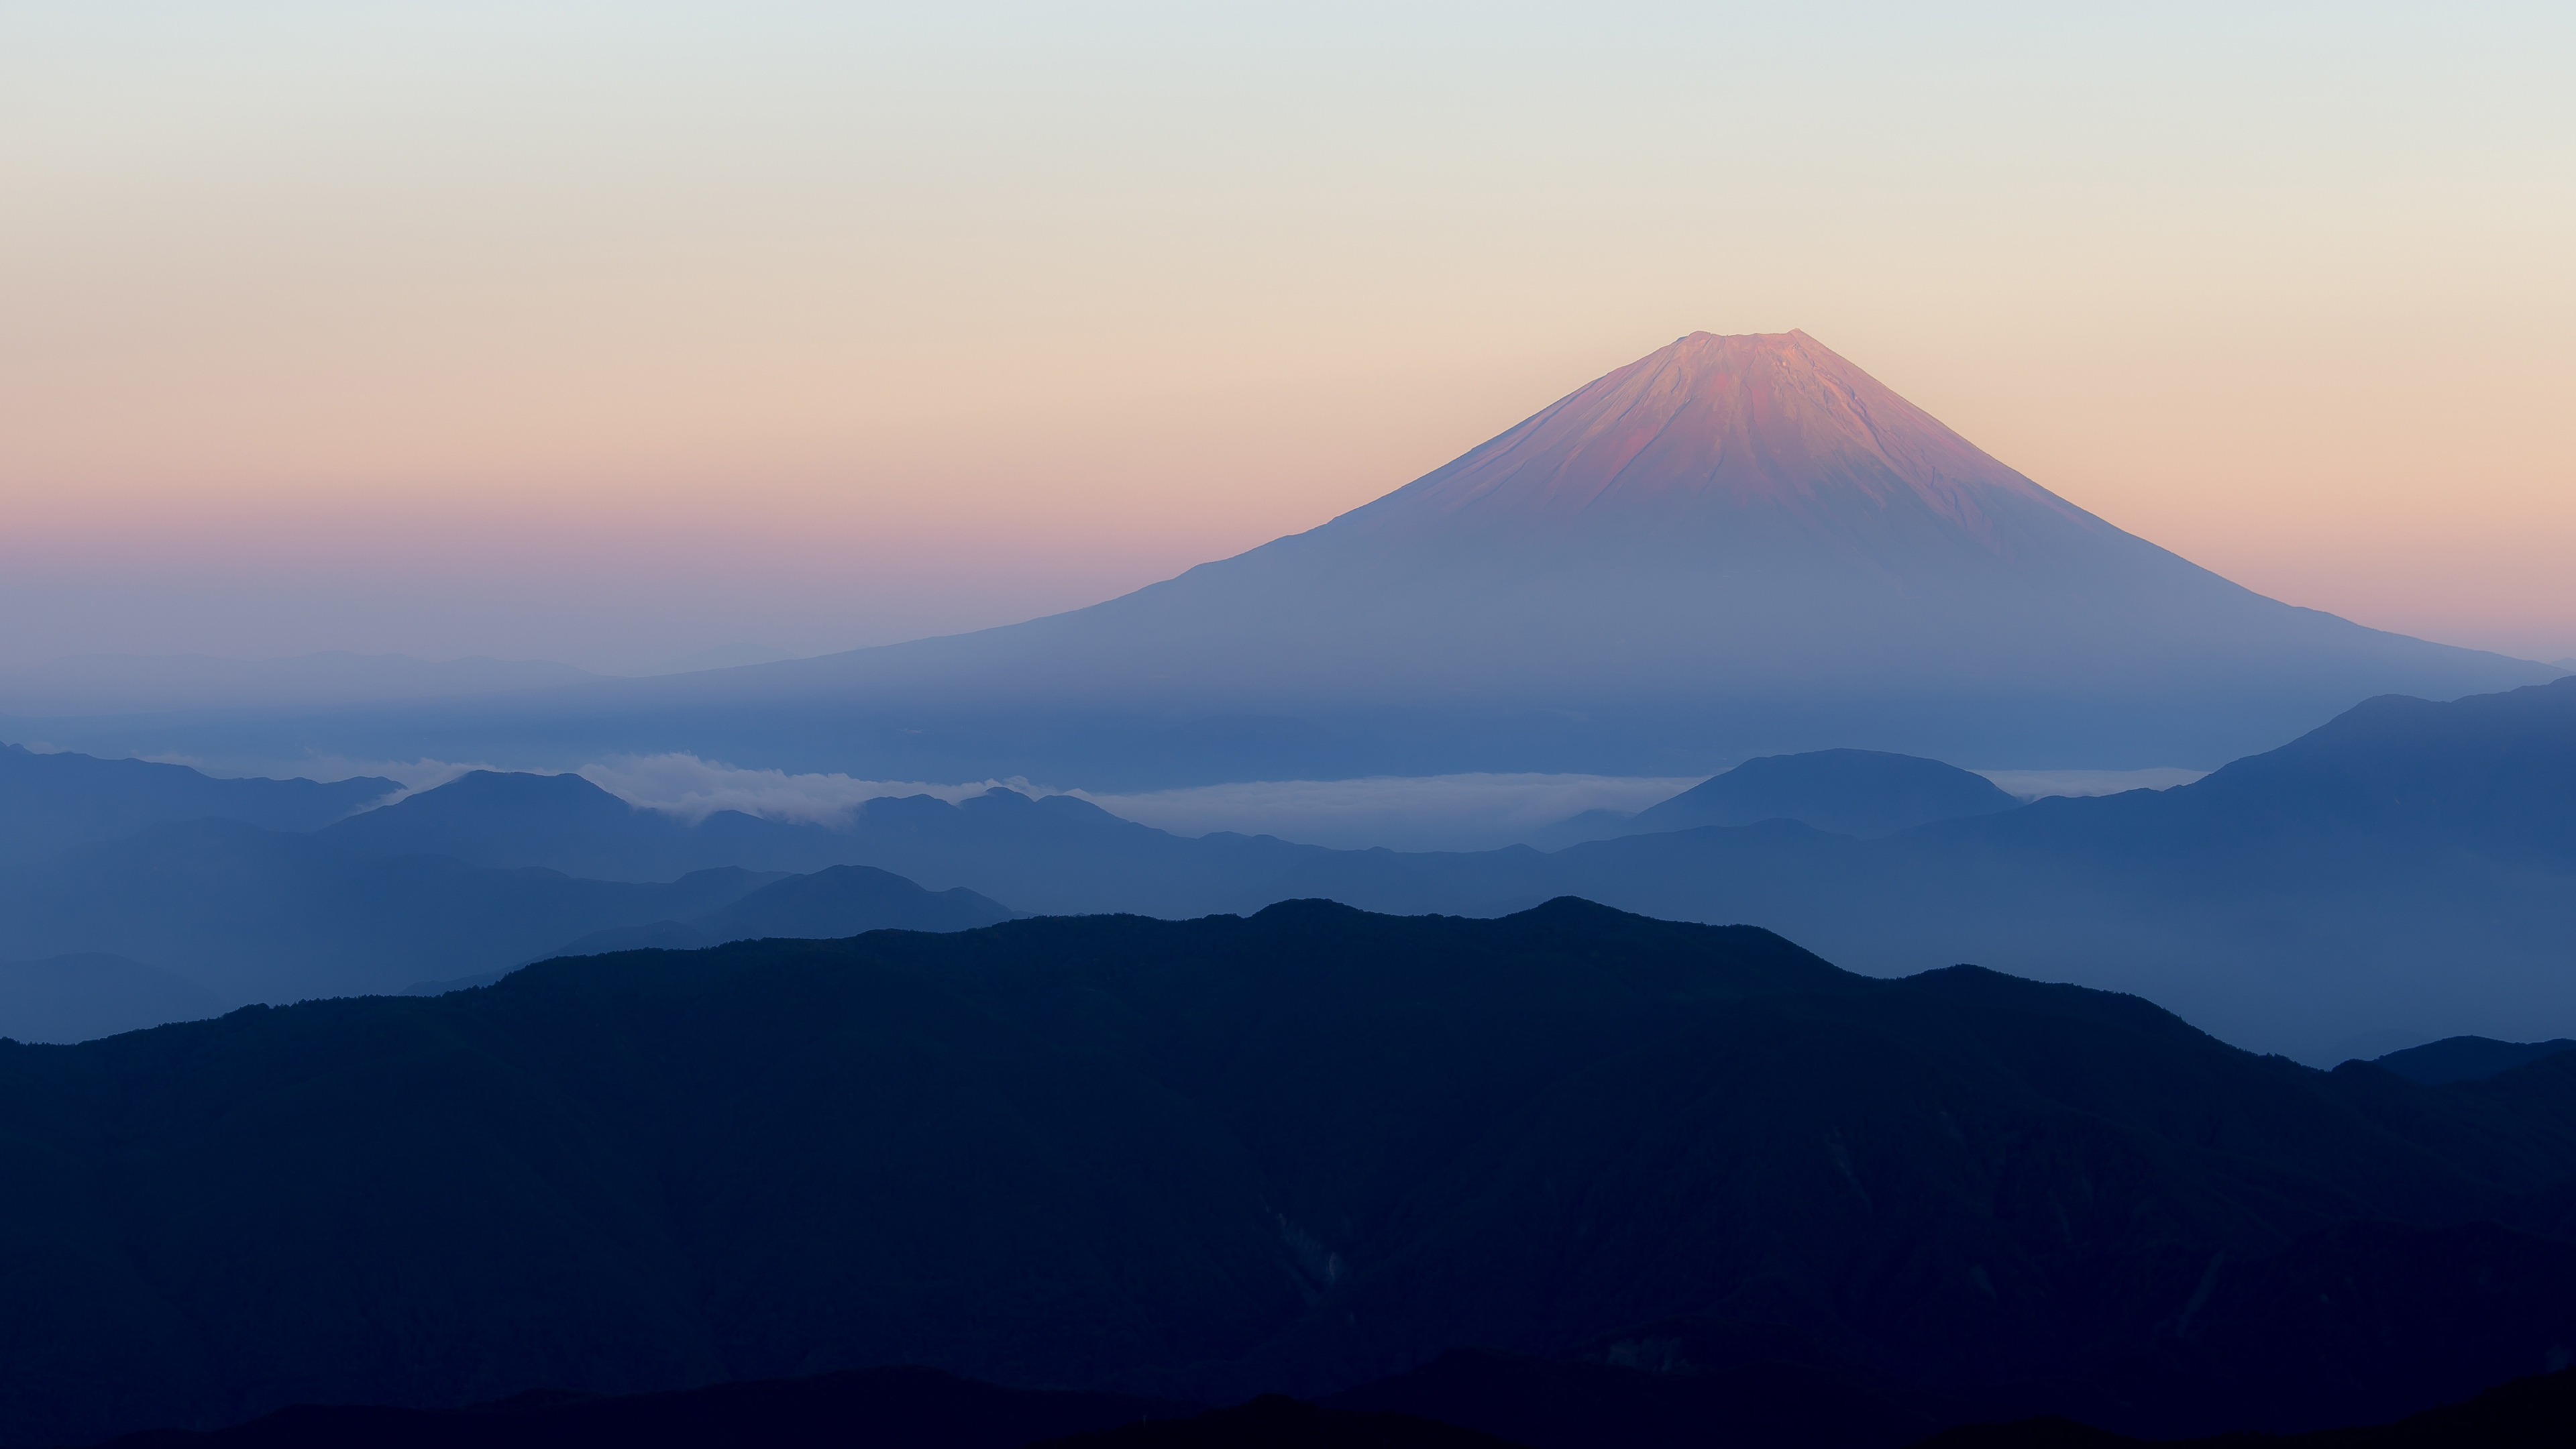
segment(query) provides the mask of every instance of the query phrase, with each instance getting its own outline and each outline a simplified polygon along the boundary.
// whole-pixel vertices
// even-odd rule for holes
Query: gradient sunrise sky
[[[0,668],[78,652],[497,654],[627,670],[738,639],[812,652],[992,624],[1093,601],[1317,522],[1404,483],[1594,377],[1690,331],[1808,331],[2019,470],[2113,521],[2274,596],[2427,637],[2552,659],[2576,654],[2576,473],[2567,440],[2576,340],[2576,6],[1759,7],[1634,5],[988,6],[172,3],[0,4]]]

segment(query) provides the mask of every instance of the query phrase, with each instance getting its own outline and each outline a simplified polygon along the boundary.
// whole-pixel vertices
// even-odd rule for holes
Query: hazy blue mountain
[[[714,942],[770,937],[836,938],[876,929],[954,931],[994,924],[1013,917],[1008,907],[962,887],[931,893],[909,880],[876,868],[842,865],[777,881],[698,918],[695,925]]]
[[[1635,814],[1595,810],[1572,818],[1530,843],[1545,846],[1714,825],[1737,826],[1787,818],[1829,832],[1871,838],[1937,820],[2005,811],[2023,803],[1982,776],[1938,761],[1873,751],[1838,749],[1753,759]]]
[[[2390,1027],[2491,1035],[2519,1024],[2576,1031],[2576,733],[2576,680],[2439,704],[2393,697],[2369,701],[2290,744],[2173,790],[2048,800],[1861,840],[1786,821],[1630,835],[1547,853],[1526,848],[1470,853],[1349,852],[1226,833],[1190,840],[1116,818],[1080,800],[997,791],[953,805],[928,797],[872,800],[844,832],[718,815],[693,829],[568,778],[485,777],[353,819],[324,838],[373,837],[372,849],[441,849],[491,864],[660,875],[721,863],[810,872],[826,864],[871,864],[936,890],[963,886],[1024,910],[1193,916],[1311,895],[1394,913],[1506,914],[1567,893],[1674,919],[1757,923],[1814,943],[1850,967],[1894,975],[1961,960],[2155,995],[2228,1039],[2327,1063],[2363,1053],[2347,1043]]]
[[[2478,1036],[2457,1036],[2377,1057],[2375,1064],[2417,1081],[2435,1085],[2489,1078],[2549,1056],[2576,1050],[2576,1039],[2561,1038],[2542,1042],[2506,1042]]]
[[[1387,919],[1313,901],[1183,923],[1102,916],[543,962],[481,992],[307,1002],[67,1047],[0,1046],[0,1218],[23,1253],[0,1284],[0,1444],[55,1444],[153,1424],[212,1426],[297,1401],[446,1407],[538,1387],[616,1393],[906,1360],[990,1379],[1229,1402],[1259,1390],[1322,1394],[1430,1363],[1452,1348],[1663,1363],[1704,1343],[1783,1342],[1851,1379],[1975,1397],[1980,1418],[2054,1410],[2151,1433],[2372,1421],[2455,1399],[2523,1372],[2576,1332],[2576,1240],[2496,1226],[2576,1175],[2576,1058],[2551,1058],[2485,1081],[2432,1088],[2364,1063],[2324,1073],[2230,1049],[2142,1000],[1957,968],[1887,982],[1845,973],[1765,931],[1658,923],[1567,900],[1508,920]]]
[[[1028,779],[1097,791],[1215,782],[1531,770],[1677,777],[1764,755],[1848,746],[2019,768],[2204,767],[2274,745],[2359,699],[2394,691],[2436,699],[2545,681],[2555,667],[2388,634],[2260,596],[2083,511],[1991,457],[1803,333],[1689,336],[1585,386],[1423,478],[1317,527],[1083,610],[981,632],[741,668],[579,685],[513,698],[60,736],[57,742],[234,757],[433,757],[572,767],[607,754],[686,751],[747,765],[913,780]]]
[[[696,926],[680,921],[665,920],[636,925],[612,927],[588,933],[534,959],[607,954],[635,950],[694,950],[719,943]],[[461,982],[427,984],[449,990],[461,985],[484,985],[506,973],[490,973]],[[437,994],[417,986],[409,994]]]
[[[1329,853],[1324,848],[1224,833],[1192,840],[1127,821],[1073,796],[1032,797],[1001,787],[954,804],[929,796],[885,797],[865,802],[846,829],[766,820],[726,810],[691,824],[665,812],[634,807],[578,776],[477,772],[334,826],[319,835],[332,848],[375,857],[435,854],[493,867],[540,867],[597,879],[652,880],[719,865],[807,873],[842,864],[872,865],[938,889],[966,886],[1023,909],[1052,913],[1114,911],[1181,916],[1265,905],[1280,897],[1267,893],[1294,863]]]
[[[0,714],[34,718],[220,711],[265,711],[499,695],[579,684],[603,677],[564,664],[471,657],[434,663],[399,654],[371,655],[332,651],[301,656],[243,661],[200,655],[145,656],[110,654],[69,657],[0,674]]]
[[[729,867],[697,872],[663,884],[579,880],[547,869],[487,870],[435,855],[371,860],[334,848],[318,835],[266,831],[234,821],[207,820],[157,826],[123,839],[86,845],[0,875],[0,957],[39,957],[98,951],[150,961],[184,975],[229,1004],[398,990],[412,983],[504,968],[603,926],[697,917],[778,877]]]
[[[724,811],[693,824],[669,813],[634,806],[579,776],[477,771],[333,825],[320,837],[334,849],[366,856],[443,855],[481,866],[540,867],[600,880],[665,880],[712,865],[737,865],[755,869],[805,871],[841,861],[834,833],[819,826],[775,822]]]
[[[1014,911],[963,887],[932,893],[901,877],[868,867],[835,866],[778,880],[691,922],[667,920],[595,930],[536,958],[588,956],[635,950],[693,950],[736,940],[778,937],[832,939],[883,929],[946,931],[970,929],[1013,918]],[[430,995],[490,984],[507,972],[491,972],[462,978],[414,984],[403,994]]]
[[[1375,909],[1495,914],[1567,892],[1670,918],[1754,922],[1792,934],[1858,969],[1898,973],[1958,959],[2154,995],[2204,1026],[2236,1041],[2337,1061],[2347,1039],[2394,1026],[2489,1035],[2510,1023],[2561,1031],[2576,1026],[2576,974],[2568,970],[2576,928],[2576,681],[2439,704],[2400,698],[2373,699],[2284,748],[2247,758],[2186,787],[2085,799],[2054,798],[1996,814],[1933,823],[1869,842],[1785,823],[1635,836],[1556,851],[1371,857],[1339,852],[1300,863],[1285,886]]]
[[[219,1016],[231,1004],[194,982],[166,970],[119,956],[87,952],[32,961],[0,961],[0,1037],[34,1043],[78,1042],[175,1021]]]
[[[217,816],[273,830],[308,831],[320,828],[400,788],[393,780],[366,777],[323,784],[308,780],[214,779],[188,767],[133,759],[110,760],[74,753],[36,753],[16,745],[0,745],[0,862],[25,860],[81,844],[117,838],[153,825]]]

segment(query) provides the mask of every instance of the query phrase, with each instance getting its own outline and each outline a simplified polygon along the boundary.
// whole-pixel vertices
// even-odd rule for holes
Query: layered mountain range
[[[1090,608],[977,633],[741,668],[282,718],[49,725],[47,737],[145,754],[188,744],[214,754],[504,760],[562,769],[615,752],[687,751],[740,763],[918,781],[1025,777],[1063,786],[1138,788],[1212,781],[1519,770],[1655,775],[1703,772],[1752,756],[1846,746],[2011,767],[2212,766],[2286,739],[2361,699],[2392,691],[2436,699],[2545,681],[2557,668],[2388,634],[2255,594],[2084,511],[1993,458],[1804,333],[1738,336],[1695,333],[1593,382],[1427,476],[1315,528]]]
[[[277,1001],[486,977],[548,952],[895,927],[952,929],[1020,911],[1194,916],[1316,896],[1388,912],[1499,915],[1568,893],[1671,919],[1756,923],[1814,944],[1850,968],[1891,975],[1959,961],[2149,994],[2231,1041],[2327,1064],[2455,1033],[2518,1038],[2576,1033],[2576,832],[2576,680],[2457,700],[2373,699],[2295,741],[2174,789],[2017,804],[1979,777],[1931,760],[1840,750],[1750,761],[1631,819],[1578,821],[1593,838],[1567,847],[1454,853],[1338,850],[1258,835],[1181,836],[1124,820],[1074,796],[879,797],[836,826],[717,812],[694,822],[619,799],[579,776],[479,772],[303,833],[188,817],[210,785],[262,787],[223,799],[293,812],[331,803],[276,782],[209,782],[173,767],[50,756],[14,756],[157,824],[0,867],[0,957],[57,964],[0,970],[0,1035],[54,1031],[34,1023],[168,1020],[206,999]],[[199,984],[198,993],[140,990],[135,961]],[[77,794],[61,794],[47,818],[77,816]],[[95,982],[96,1010],[76,1009],[82,981]],[[157,1001],[168,1016],[121,1015]]]

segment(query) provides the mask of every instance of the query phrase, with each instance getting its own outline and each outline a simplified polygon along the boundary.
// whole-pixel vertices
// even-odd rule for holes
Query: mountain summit
[[[2087,530],[2109,532],[2108,526],[2015,473],[1800,330],[1782,334],[1723,336],[1696,332],[1590,384],[1451,464],[1345,517],[1344,525],[1383,529],[1508,529],[1535,525],[1584,531],[1683,527],[1722,547],[1762,515],[1838,540],[1949,531],[2001,552],[2016,517],[2032,511]]]
[[[1488,770],[1704,775],[1749,757],[1855,747],[1991,767],[2211,766],[2274,746],[2379,693],[2449,698],[2543,681],[2552,668],[2381,632],[2260,596],[2090,514],[2001,463],[1803,332],[1741,336],[1693,333],[1579,389],[1444,467],[1320,526],[1092,607],[1004,628],[777,664],[564,690],[546,707],[449,721],[417,738],[328,741],[342,753],[498,751],[574,764],[608,750],[690,750],[745,763],[903,779],[1027,778],[1099,788]]]

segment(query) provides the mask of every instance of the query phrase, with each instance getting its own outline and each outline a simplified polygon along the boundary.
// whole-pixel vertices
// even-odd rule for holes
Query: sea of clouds
[[[1482,773],[1321,781],[1255,781],[1133,793],[1062,790],[1016,777],[963,782],[868,780],[840,773],[796,773],[734,766],[685,753],[607,757],[573,772],[628,802],[696,822],[725,809],[777,820],[845,828],[865,801],[886,796],[927,795],[953,802],[999,787],[1038,797],[1065,793],[1116,815],[1187,837],[1230,830],[1334,847],[1415,850],[1482,850],[1520,843],[1542,828],[1590,810],[1636,812],[1700,783],[1702,776],[1646,777],[1532,773]],[[2049,795],[2091,795],[2186,784],[2205,772],[2185,769],[2113,771],[1981,771],[2006,791],[2027,800]],[[370,774],[395,779],[404,787],[381,804],[447,783],[483,764],[424,759],[406,762],[337,762],[339,775]]]

